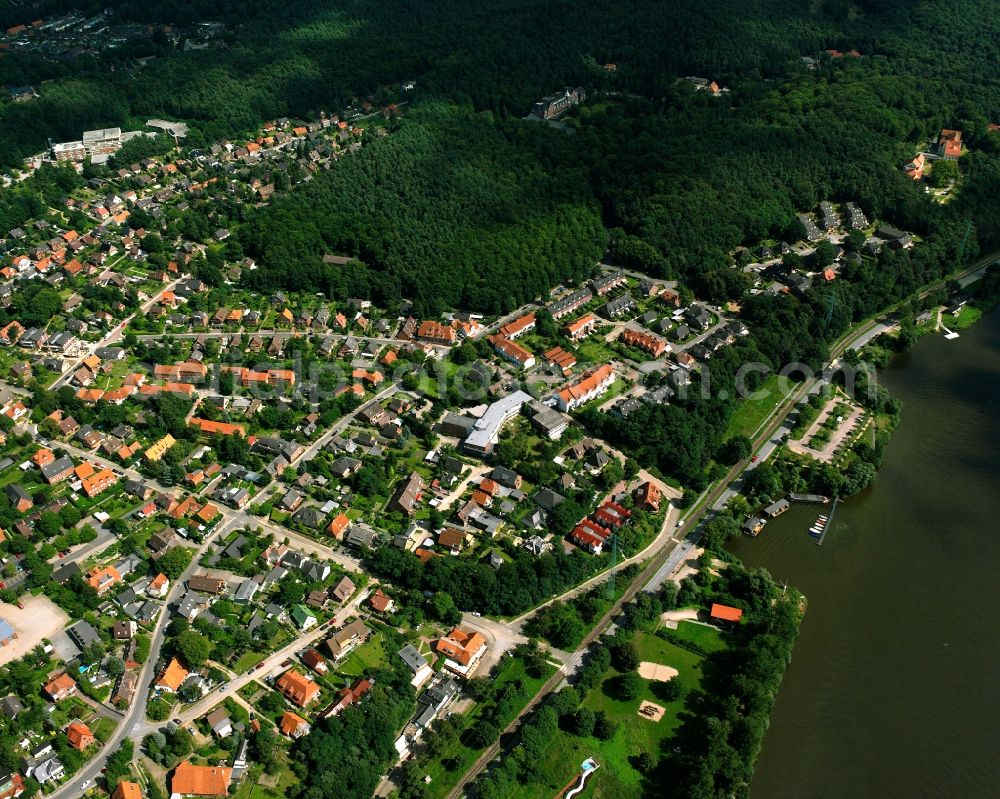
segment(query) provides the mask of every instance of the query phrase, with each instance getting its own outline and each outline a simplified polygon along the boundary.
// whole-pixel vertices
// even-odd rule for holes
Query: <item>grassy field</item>
[[[750,397],[741,400],[730,418],[725,436],[726,439],[739,435],[744,435],[750,438],[779,403],[783,401],[794,385],[787,381],[783,381],[776,375],[772,375],[762,385],[758,392],[762,395],[759,399]],[[779,382],[785,382],[787,391],[782,392]]]
[[[585,339],[578,344],[575,353],[580,362],[588,365],[606,363],[616,358],[617,354],[604,340],[603,336],[594,335]]]
[[[644,750],[656,755],[681,724],[680,715],[684,706],[684,700],[667,702],[659,697],[660,683],[646,681],[641,697],[631,700],[618,699],[615,688],[618,675],[613,669],[608,671],[603,684],[589,693],[583,704],[595,711],[603,711],[617,726],[614,736],[605,742],[592,737],[581,738],[562,730],[554,736],[543,757],[540,772],[546,775],[543,780],[523,787],[520,795],[526,799],[550,799],[575,777],[583,760],[590,757],[596,759],[601,766],[591,779],[583,797],[613,799],[638,799],[644,794],[643,777],[633,765],[634,757]],[[702,657],[648,633],[638,633],[634,639],[642,660],[673,666],[679,673],[676,678],[691,692],[699,690],[702,678]],[[652,701],[664,707],[667,712],[658,723],[637,715],[642,700]],[[713,645],[725,646],[719,637]],[[685,635],[703,635],[685,630]]]

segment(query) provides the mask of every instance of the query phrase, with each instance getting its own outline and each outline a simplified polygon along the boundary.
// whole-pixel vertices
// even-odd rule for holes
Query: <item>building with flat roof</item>
[[[84,131],[81,140],[52,144],[51,149],[53,158],[60,161],[82,161],[87,157],[104,156],[112,154],[118,150],[122,144],[123,140],[121,128],[112,128]]]
[[[464,447],[471,452],[483,455],[490,453],[498,440],[501,429],[506,422],[519,414],[523,405],[532,401],[532,397],[522,390],[518,390],[491,404],[481,418],[477,420],[464,443]]]
[[[175,122],[159,119],[151,119],[146,122],[147,126],[168,134],[176,139],[186,137],[189,131],[188,126],[182,122]]]

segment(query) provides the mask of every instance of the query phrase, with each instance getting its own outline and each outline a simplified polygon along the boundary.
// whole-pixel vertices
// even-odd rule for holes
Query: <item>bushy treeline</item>
[[[512,616],[525,612],[539,603],[576,585],[594,573],[601,566],[601,560],[579,552],[565,554],[560,547],[537,558],[523,549],[512,549],[499,569],[494,569],[486,562],[460,558],[434,558],[424,565],[414,554],[386,546],[375,551],[372,556],[372,568],[401,588],[433,592],[441,591],[451,595],[459,609],[493,615]]]

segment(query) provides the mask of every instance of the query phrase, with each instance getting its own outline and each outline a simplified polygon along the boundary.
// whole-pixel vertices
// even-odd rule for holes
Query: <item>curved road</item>
[[[523,719],[541,700],[560,686],[567,675],[573,673],[589,646],[608,630],[624,605],[643,587],[655,588],[692,549],[700,537],[700,523],[731,490],[730,486],[755,462],[748,458],[738,463],[690,510],[678,532],[686,537],[676,548],[668,549],[669,540],[653,557],[651,562],[631,583],[622,596],[598,622],[566,662],[545,684],[501,734],[500,738],[486,749],[448,794],[448,799],[458,799],[464,795],[465,789],[501,752],[503,739],[515,731]],[[815,379],[805,382],[786,397],[754,439],[751,451],[757,453],[774,440],[776,432],[784,425],[788,412],[819,382]],[[830,346],[830,361],[834,362],[849,348],[858,349],[884,331],[884,322],[869,320],[848,332]],[[1000,253],[993,253],[956,275],[937,282],[915,296],[922,299],[951,279],[957,279],[963,287],[982,277],[990,264],[1000,257]],[[775,449],[772,445],[767,454]]]

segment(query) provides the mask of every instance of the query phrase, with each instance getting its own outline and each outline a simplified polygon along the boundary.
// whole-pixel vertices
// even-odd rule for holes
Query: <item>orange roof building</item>
[[[714,603],[711,608],[710,613],[711,618],[729,622],[738,622],[742,618],[743,610],[738,608],[733,607],[717,603]]]
[[[417,333],[417,337],[421,339],[435,344],[450,345],[454,343],[456,339],[456,331],[449,326],[435,321],[425,321],[420,324]]]
[[[573,321],[563,327],[562,332],[572,340],[576,341],[585,337],[594,330],[597,324],[597,318],[592,313],[588,313]]]
[[[120,574],[116,568],[112,566],[108,566],[95,569],[88,573],[86,579],[87,583],[101,596],[117,584],[121,582],[122,578]]]
[[[345,514],[341,513],[331,521],[327,528],[327,532],[331,534],[335,539],[340,540],[350,525],[350,518]]]
[[[82,487],[84,492],[88,498],[93,498],[117,483],[118,479],[112,470],[106,468],[94,474],[81,480]]]
[[[658,486],[650,481],[647,481],[637,487],[634,493],[635,499],[638,506],[643,509],[654,513],[658,511],[661,498],[661,492]]]
[[[50,449],[42,448],[37,451],[32,457],[32,462],[40,468],[50,463],[54,462],[55,458],[54,454]]]
[[[308,731],[309,725],[307,721],[295,713],[290,711],[285,711],[280,722],[280,730],[286,735],[293,738],[297,738],[304,734]]]
[[[79,721],[73,721],[68,726],[66,732],[69,744],[78,750],[82,751],[90,747],[96,742],[96,738],[88,726]]]
[[[605,392],[614,383],[615,375],[613,368],[608,364],[604,364],[596,369],[586,373],[580,380],[567,386],[558,393],[557,400],[559,409],[565,412],[574,409]]]
[[[68,674],[64,673],[59,675],[46,684],[44,688],[45,692],[52,700],[57,702],[75,694],[77,690],[77,686],[74,680]]]
[[[962,132],[957,130],[942,129],[939,139],[939,152],[941,156],[951,159],[956,159],[961,155],[962,145]]]
[[[533,354],[526,349],[515,342],[501,335],[494,335],[489,338],[490,343],[498,354],[506,360],[517,365],[521,368],[528,369],[535,365],[535,360]]]
[[[111,795],[111,799],[143,799],[141,789],[137,782],[126,781],[120,781]]]
[[[439,639],[436,646],[436,651],[447,658],[445,665],[448,669],[462,676],[468,676],[475,668],[487,649],[486,639],[478,632],[472,632],[456,627],[445,636]]]
[[[501,327],[499,331],[500,335],[510,339],[531,331],[536,325],[536,318],[534,313],[529,313]]]
[[[206,503],[197,513],[196,516],[199,520],[206,524],[211,521],[219,515],[218,507],[210,503]]]
[[[228,436],[237,433],[246,436],[245,425],[213,421],[196,417],[190,420],[190,424],[199,428],[202,433],[222,435]]]
[[[903,168],[907,176],[914,180],[920,180],[923,176],[926,163],[925,157],[923,153],[919,153],[915,158]]]
[[[196,766],[185,760],[175,769],[171,782],[171,793],[172,799],[179,797],[227,797],[232,775],[232,768],[217,766]]]
[[[319,695],[320,689],[316,682],[290,668],[280,676],[275,684],[284,696],[291,701],[301,707],[305,707]]]
[[[155,687],[162,690],[172,692],[176,692],[189,674],[188,670],[184,668],[176,658],[172,658],[155,683]]]
[[[620,336],[620,341],[628,346],[639,348],[658,358],[667,350],[667,343],[662,339],[656,336],[646,332],[632,329],[625,329]]]

